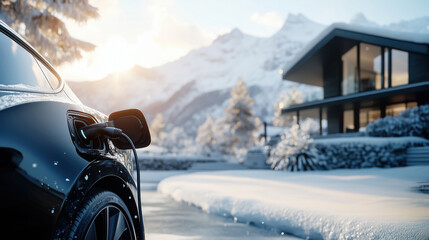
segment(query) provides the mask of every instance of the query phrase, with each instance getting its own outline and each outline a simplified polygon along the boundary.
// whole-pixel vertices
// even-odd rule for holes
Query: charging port
[[[86,137],[82,135],[81,130],[84,127],[88,125],[87,123],[81,120],[75,119],[74,122],[74,127],[76,131],[76,133],[80,142],[84,145],[89,148],[91,148],[93,147],[92,140],[87,139]]]
[[[94,139],[89,139],[85,137],[82,133],[81,129],[86,126],[96,123],[95,119],[91,115],[84,113],[70,110],[67,116],[70,133],[74,144],[79,152],[84,153],[104,153],[106,149],[105,140],[100,138]]]

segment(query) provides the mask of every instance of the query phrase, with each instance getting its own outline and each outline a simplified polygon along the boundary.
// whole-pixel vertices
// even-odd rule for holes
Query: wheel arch
[[[138,216],[139,216],[138,208],[136,204],[138,203],[137,198],[126,184],[129,184],[119,177],[114,175],[108,175],[99,180],[92,186],[88,192],[88,194],[93,194],[91,193],[96,192],[101,189],[110,191],[116,194],[123,200],[129,211],[131,215],[132,219],[136,232],[136,236],[139,236],[142,231],[140,223]],[[139,239],[145,239],[141,235]]]
[[[68,236],[71,225],[79,209],[84,203],[87,197],[101,189],[104,190],[110,191],[118,195],[125,203],[132,217],[132,219],[136,232],[137,239],[144,239],[144,234],[143,223],[140,223],[138,210],[137,191],[135,182],[126,168],[119,162],[111,160],[98,160],[92,162],[83,170],[74,183],[62,205],[60,213],[54,231],[53,239],[64,239]]]

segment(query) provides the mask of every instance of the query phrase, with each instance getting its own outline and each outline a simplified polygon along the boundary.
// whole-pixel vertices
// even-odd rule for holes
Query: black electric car
[[[48,62],[22,38],[0,20],[0,218],[0,239],[144,239],[143,219],[141,215],[138,166],[135,161],[136,155],[134,147],[144,147],[150,145],[150,137],[147,125],[143,115],[139,110],[128,110],[112,113],[109,117],[97,111],[83,105]]]

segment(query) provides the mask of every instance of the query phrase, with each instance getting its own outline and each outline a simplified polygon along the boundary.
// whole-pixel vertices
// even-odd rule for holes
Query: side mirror
[[[136,109],[130,109],[111,113],[108,120],[113,122],[115,128],[121,129],[133,142],[136,148],[141,148],[149,146],[151,142],[151,139],[148,125],[143,114],[140,110]],[[113,139],[112,141],[115,146],[120,149],[130,149],[131,147],[129,143],[123,138]]]

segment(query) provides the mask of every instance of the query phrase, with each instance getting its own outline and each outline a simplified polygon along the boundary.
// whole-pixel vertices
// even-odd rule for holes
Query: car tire
[[[77,212],[76,217],[72,225],[68,239],[77,239],[90,240],[94,239],[101,240],[109,239],[120,240],[136,239],[135,230],[130,214],[125,204],[121,198],[113,192],[107,191],[98,191],[87,198],[78,212]]]

